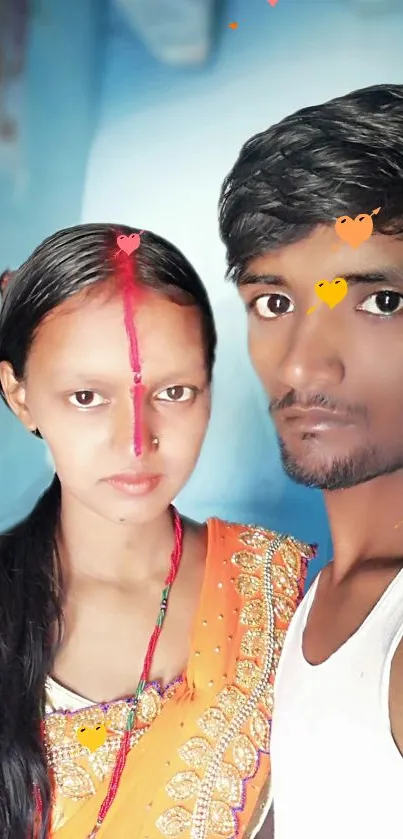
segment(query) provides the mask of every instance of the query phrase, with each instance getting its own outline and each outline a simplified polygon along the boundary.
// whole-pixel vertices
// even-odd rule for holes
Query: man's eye
[[[403,295],[393,290],[382,290],[372,294],[357,308],[362,311],[380,316],[390,316],[401,310],[403,305]]]
[[[290,298],[283,294],[276,293],[273,293],[257,297],[250,305],[250,309],[255,310],[260,317],[266,319],[270,319],[293,312],[295,307]]]
[[[69,397],[69,402],[77,407],[86,408],[98,407],[99,405],[104,404],[106,400],[99,394],[89,390],[85,390],[76,392]]]
[[[174,402],[186,402],[194,398],[197,392],[196,388],[188,386],[171,386],[159,392],[156,397],[159,401]]]

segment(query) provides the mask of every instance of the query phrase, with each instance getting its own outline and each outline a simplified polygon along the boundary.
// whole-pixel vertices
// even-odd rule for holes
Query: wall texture
[[[3,262],[15,264],[47,233],[65,224],[81,221],[119,221],[151,229],[173,240],[190,258],[203,277],[213,302],[219,330],[219,353],[215,379],[214,412],[208,437],[197,471],[178,501],[182,511],[199,519],[212,514],[287,531],[320,545],[320,554],[308,578],[330,557],[331,545],[320,493],[293,485],[282,473],[265,399],[247,359],[245,317],[234,290],[224,282],[225,256],[218,237],[216,208],[220,185],[244,140],[295,109],[369,84],[402,81],[402,49],[403,13],[366,17],[350,10],[347,0],[279,0],[274,9],[264,0],[231,0],[222,11],[216,49],[206,68],[185,72],[158,64],[126,28],[118,12],[112,8],[106,22],[96,0],[76,2],[52,4],[52,24],[38,21],[32,36],[29,116],[32,183],[24,206],[7,221],[8,245],[0,244]],[[40,442],[30,440],[0,406],[0,434],[9,441],[6,454],[0,454],[0,529],[24,515],[51,476]],[[97,92],[102,82],[101,106],[97,112]],[[227,28],[230,21],[238,21],[237,30]]]

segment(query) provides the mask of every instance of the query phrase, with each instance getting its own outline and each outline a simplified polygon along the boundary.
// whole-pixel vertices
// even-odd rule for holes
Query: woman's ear
[[[26,403],[26,389],[24,383],[20,382],[16,379],[12,366],[9,362],[3,361],[0,364],[0,382],[7,404],[16,416],[29,431],[35,431],[37,427],[31,416],[30,412]]]

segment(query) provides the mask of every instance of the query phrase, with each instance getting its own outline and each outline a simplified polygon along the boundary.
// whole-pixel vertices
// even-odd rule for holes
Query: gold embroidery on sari
[[[243,731],[244,725],[252,716],[263,696],[272,672],[274,644],[274,630],[275,620],[273,606],[273,593],[271,579],[271,569],[272,559],[282,543],[282,537],[277,537],[270,543],[265,533],[254,532],[241,535],[241,539],[247,539],[249,544],[264,549],[260,557],[260,562],[256,562],[257,555],[246,552],[250,557],[249,568],[243,555],[242,563],[236,562],[244,570],[252,571],[263,564],[263,598],[259,600],[251,600],[244,605],[240,614],[240,623],[255,628],[264,621],[264,630],[262,634],[264,641],[264,654],[261,659],[259,681],[251,683],[249,696],[243,696],[243,700],[238,706],[223,735],[215,745],[214,753],[208,765],[196,799],[190,835],[192,839],[206,839],[213,809],[217,819],[222,813],[222,830],[226,830],[227,824],[223,810],[215,806],[223,802],[217,802],[214,796],[217,780],[223,762],[235,764],[244,780],[253,775],[257,768],[259,759],[258,750],[252,741]],[[216,834],[232,836],[236,833],[235,813],[231,812],[234,823],[231,834],[220,833],[217,825]]]
[[[207,765],[213,753],[212,745],[206,739],[199,737],[193,737],[182,746],[179,749],[179,753],[185,763],[195,769],[202,769]]]
[[[284,542],[284,548],[282,552],[282,556],[289,575],[293,579],[298,579],[300,574],[301,556],[301,552],[298,546],[291,537],[287,537]]]
[[[264,605],[263,600],[257,599],[247,602],[242,608],[240,614],[240,623],[246,625],[254,627],[260,626],[264,618]]]
[[[287,600],[289,599],[277,598],[275,603],[274,610],[275,616],[280,620],[288,624],[291,620],[295,610],[295,605]]]
[[[56,800],[55,813],[61,819],[62,806],[60,797],[79,801],[92,797],[96,789],[95,780],[101,782],[110,775],[113,770],[130,709],[130,705],[124,701],[117,701],[107,706],[90,706],[69,714],[56,711],[45,718],[45,741],[48,763],[52,770],[56,786]],[[130,748],[136,745],[159,714],[163,706],[178,686],[177,682],[161,695],[154,685],[148,685],[139,702],[135,728],[130,739]],[[92,729],[99,725],[107,728],[107,740],[93,751],[77,739],[77,733],[82,729]]]
[[[243,785],[241,775],[236,767],[228,763],[223,762],[217,781],[215,789],[219,799],[234,808],[238,808],[242,806],[243,792]]]
[[[246,734],[239,734],[232,742],[229,752],[233,764],[237,766],[243,778],[248,778],[255,774],[258,763],[258,752],[251,740]]]
[[[245,545],[262,551],[260,555],[249,550],[236,552],[230,560],[241,572],[233,581],[237,590],[246,600],[241,609],[239,617],[240,624],[245,627],[235,672],[235,683],[222,689],[215,699],[216,705],[208,709],[199,720],[199,726],[205,737],[193,737],[179,749],[180,757],[193,769],[203,772],[203,776],[181,800],[196,797],[190,824],[181,823],[181,830],[174,835],[179,836],[190,827],[190,839],[205,839],[210,833],[229,839],[236,835],[237,825],[236,810],[242,806],[244,782],[255,774],[259,763],[259,751],[269,752],[270,722],[273,700],[271,679],[284,634],[276,625],[276,620],[287,623],[289,590],[287,586],[288,580],[284,572],[275,574],[275,582],[272,587],[272,557],[284,542],[279,536],[272,540],[267,533],[256,530],[242,534],[240,539]],[[170,822],[161,820],[173,811],[169,810],[156,822],[160,832],[167,837],[172,836]],[[274,586],[276,590],[275,605],[272,600]],[[166,787],[168,794],[171,787],[171,780]],[[281,604],[274,610],[277,601]]]
[[[253,739],[257,745],[258,749],[265,752],[269,752],[270,728],[269,723],[265,715],[256,707],[251,717],[250,724],[250,731]]]
[[[208,709],[198,721],[198,725],[206,736],[213,741],[223,734],[226,726],[226,718],[224,712],[221,710],[213,707]]]
[[[239,567],[244,570],[248,571],[257,570],[262,565],[263,557],[256,554],[251,551],[241,551],[236,553],[231,557],[231,562]]]
[[[240,646],[240,653],[247,658],[261,658],[264,652],[264,639],[261,632],[256,629],[248,629],[245,633]]]
[[[298,580],[289,576],[281,566],[274,564],[272,570],[273,589],[280,592],[283,597],[287,597],[295,603],[295,601],[298,597]]]
[[[261,676],[261,672],[259,666],[253,661],[247,659],[239,661],[236,666],[235,679],[236,685],[247,690],[253,689],[258,683]]]
[[[192,771],[186,771],[182,772],[176,773],[166,786],[166,790],[169,796],[176,801],[185,801],[195,795],[200,784],[200,779],[196,773]]]
[[[238,592],[241,596],[248,597],[252,597],[257,594],[261,592],[262,582],[259,577],[252,575],[240,574],[237,579],[235,583],[235,587]]]
[[[208,833],[229,839],[234,836],[236,829],[236,820],[232,808],[227,804],[219,800],[213,800],[209,811],[208,820],[206,827]]]
[[[190,827],[192,820],[192,814],[186,809],[180,806],[176,806],[164,812],[157,820],[156,825],[162,834],[170,839],[175,839],[181,835],[186,830]]]
[[[217,704],[223,711],[225,715],[228,719],[231,719],[239,706],[245,698],[243,693],[237,687],[229,685],[223,688],[216,698]]]
[[[257,529],[242,533],[239,540],[245,547],[223,562],[232,562],[231,582],[242,599],[238,618],[241,634],[233,683],[222,688],[213,700],[215,704],[204,711],[198,722],[200,734],[190,738],[177,749],[185,767],[166,782],[165,790],[172,803],[154,822],[160,833],[167,839],[205,839],[210,835],[230,839],[238,834],[238,812],[245,804],[246,781],[258,773],[261,753],[269,754],[274,675],[284,640],[285,629],[295,610],[299,582],[291,578],[301,574],[301,548],[288,539]],[[63,822],[62,796],[78,801],[88,798],[95,792],[95,780],[103,781],[111,773],[131,706],[122,700],[103,707],[93,706],[67,714],[57,711],[47,716],[45,724],[48,759],[54,773],[57,791],[54,813],[54,827]],[[161,695],[153,685],[148,686],[140,701],[131,746],[135,745],[143,736],[177,688],[177,681]],[[92,751],[77,740],[79,728],[93,728],[103,725],[107,728],[107,741]],[[284,568],[271,560],[279,549]]]
[[[247,531],[240,536],[240,540],[244,545],[253,547],[254,548],[262,550],[267,550],[267,549],[277,534],[272,531],[266,531],[259,528],[254,528],[248,531]]]
[[[269,683],[266,688],[262,696],[261,700],[262,704],[267,710],[270,717],[271,717],[273,711],[274,701],[274,683]]]

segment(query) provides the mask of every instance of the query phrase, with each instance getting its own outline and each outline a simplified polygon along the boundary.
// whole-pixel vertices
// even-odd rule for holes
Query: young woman
[[[136,839],[254,837],[267,807],[269,782],[269,739],[274,675],[285,632],[300,598],[306,562],[313,549],[264,530],[212,520],[203,525],[182,518],[171,504],[195,468],[208,422],[216,339],[213,316],[205,289],[192,267],[175,247],[153,234],[104,224],[79,226],[59,232],[45,241],[7,282],[0,317],[0,379],[6,403],[28,430],[44,438],[56,463],[55,479],[30,516],[0,539],[0,834],[3,839],[89,839]]]

